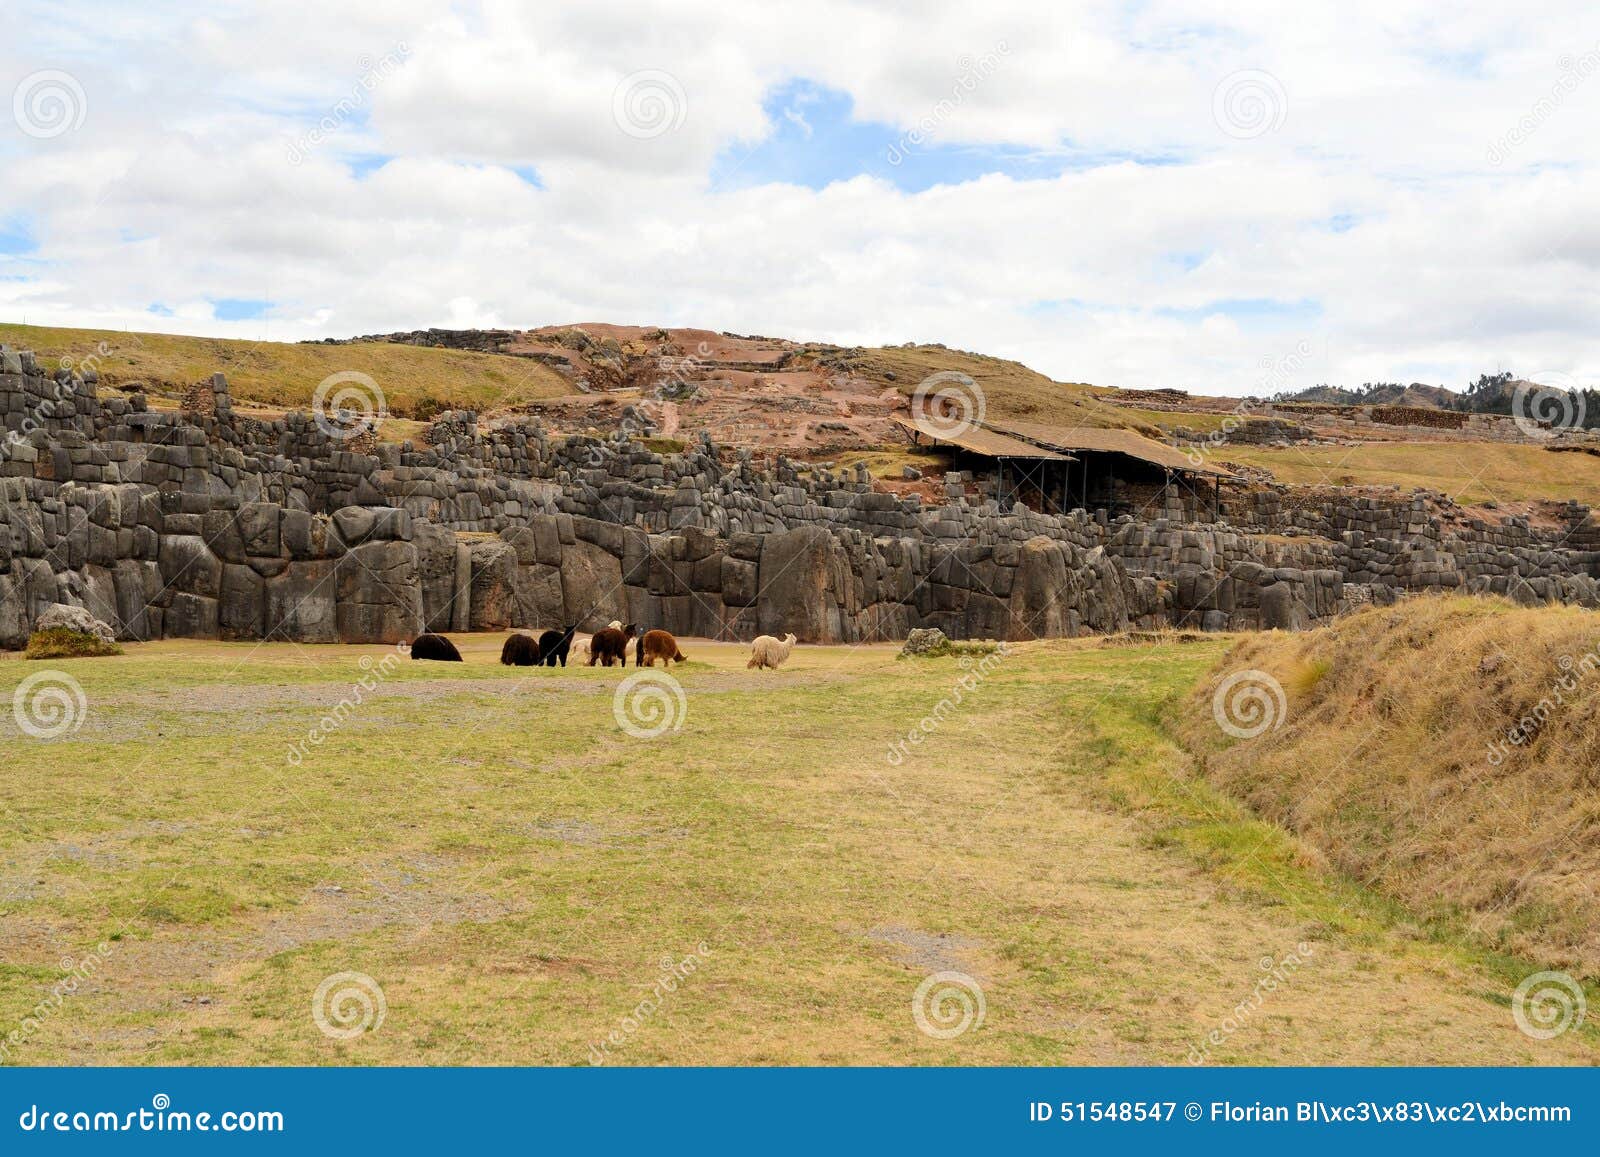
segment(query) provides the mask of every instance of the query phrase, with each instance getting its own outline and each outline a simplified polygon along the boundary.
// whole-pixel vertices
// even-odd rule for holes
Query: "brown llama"
[[[686,662],[687,658],[678,647],[675,637],[665,630],[653,629],[638,638],[636,653],[636,665],[640,667],[653,666],[655,660],[660,659],[665,667],[674,662]]]
[[[425,633],[415,637],[410,646],[410,657],[414,660],[427,660],[457,662],[463,661],[459,651],[449,639],[441,635],[430,633]]]
[[[540,643],[529,635],[518,632],[509,636],[504,643],[500,660],[503,665],[514,666],[534,666],[539,665],[541,657]]]
[[[608,668],[616,662],[625,668],[628,644],[636,635],[636,625],[629,624],[621,629],[608,627],[596,632],[590,641],[590,656],[588,665],[592,667],[597,661]]]

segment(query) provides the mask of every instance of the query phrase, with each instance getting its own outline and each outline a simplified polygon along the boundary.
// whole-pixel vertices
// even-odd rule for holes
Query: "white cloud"
[[[36,323],[114,325],[282,338],[333,336],[430,325],[530,325],[577,320],[686,324],[848,342],[929,340],[1021,358],[1062,379],[1242,392],[1260,387],[1261,367],[1306,339],[1316,351],[1298,381],[1418,377],[1457,384],[1499,365],[1560,371],[1600,383],[1600,340],[1591,335],[1600,234],[1592,119],[1600,94],[1600,15],[1575,4],[1541,19],[1493,5],[1356,4],[1268,5],[1189,2],[890,6],[833,0],[812,6],[479,3],[442,11],[424,0],[326,0],[316,13],[247,1],[151,14],[105,3],[24,1],[0,50],[0,96],[42,68],[70,71],[88,100],[81,129],[41,141],[0,120],[0,222],[25,221],[38,249],[0,260],[0,309]],[[849,94],[857,117],[909,132],[933,118],[942,145],[1030,147],[1076,158],[1063,177],[1027,181],[996,174],[912,193],[848,168],[828,187],[713,185],[713,165],[781,130],[763,101],[796,78]],[[1215,122],[1218,83],[1242,69],[1270,73],[1283,101],[1264,136],[1230,135]],[[669,75],[667,131],[616,123],[618,85],[631,75]],[[277,302],[270,321],[216,322],[207,303],[228,298]],[[959,77],[989,56],[999,64],[951,102]],[[822,142],[817,105],[805,105],[806,134]],[[404,65],[362,83],[396,53]]]

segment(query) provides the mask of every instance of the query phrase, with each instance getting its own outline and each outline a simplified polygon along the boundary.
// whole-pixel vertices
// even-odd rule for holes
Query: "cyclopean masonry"
[[[1170,491],[1148,518],[1039,514],[972,498],[954,475],[940,505],[875,491],[863,467],[838,472],[721,453],[707,438],[681,454],[661,455],[625,437],[553,439],[533,418],[482,425],[470,411],[442,414],[422,445],[341,442],[302,412],[267,422],[235,414],[220,374],[175,412],[152,412],[140,395],[99,397],[93,374],[44,373],[30,353],[0,349],[0,646],[18,647],[51,604],[80,605],[127,640],[180,637],[398,643],[419,633],[634,621],[686,635],[739,639],[793,633],[805,643],[897,640],[916,628],[938,628],[951,638],[1031,639],[1174,625],[1216,629],[1311,626],[1353,606],[1420,590],[1495,591],[1523,600],[1599,604],[1600,529],[1580,505],[1554,530],[1519,520],[1441,519],[1423,496],[1372,497],[1261,486],[1225,489],[1218,523]]]

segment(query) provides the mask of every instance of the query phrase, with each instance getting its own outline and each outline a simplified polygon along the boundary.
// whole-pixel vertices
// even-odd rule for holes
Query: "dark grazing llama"
[[[453,662],[463,662],[462,657],[454,644],[447,637],[429,632],[416,636],[410,647],[410,657],[414,660],[427,660]]]

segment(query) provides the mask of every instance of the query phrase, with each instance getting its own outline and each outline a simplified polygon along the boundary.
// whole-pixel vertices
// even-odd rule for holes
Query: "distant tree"
[[[1505,387],[1510,385],[1515,379],[1512,371],[1504,371],[1497,374],[1481,374],[1477,381],[1468,385],[1465,396],[1469,398],[1479,397],[1488,394],[1496,396],[1503,392]]]

